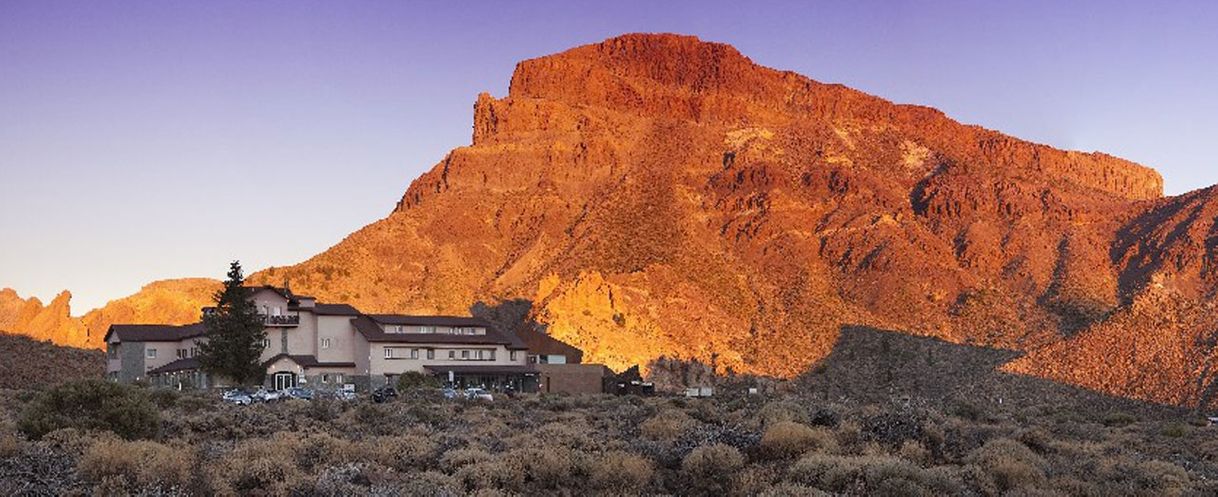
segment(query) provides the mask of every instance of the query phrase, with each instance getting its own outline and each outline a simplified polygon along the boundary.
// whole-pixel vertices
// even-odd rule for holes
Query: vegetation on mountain
[[[84,378],[100,378],[105,370],[105,357],[103,352],[95,349],[82,349],[59,346],[46,342],[37,341],[28,337],[0,332],[0,389],[41,389],[68,381]]]
[[[250,289],[245,286],[243,273],[239,261],[233,261],[230,266],[223,288],[214,294],[214,306],[203,316],[204,336],[206,340],[199,343],[199,353],[197,357],[201,369],[214,377],[227,378],[239,385],[251,385],[261,383],[265,375],[265,367],[261,361],[266,335],[263,318],[251,299]]]

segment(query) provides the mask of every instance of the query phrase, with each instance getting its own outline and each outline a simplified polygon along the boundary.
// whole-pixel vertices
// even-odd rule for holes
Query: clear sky
[[[841,83],[899,102],[932,105],[961,120],[1063,148],[1106,151],[1159,169],[1171,194],[1218,183],[1218,8],[1216,1],[990,1],[606,2],[552,2],[116,1],[0,0],[0,284],[46,300],[62,289],[72,289],[75,314],[131,293],[150,280],[189,276],[223,277],[227,261],[238,257],[251,269],[295,263],[327,248],[352,231],[387,214],[411,180],[470,139],[472,103],[480,90],[503,96],[515,62],[627,32],[679,32],[732,44],[760,64],[799,72],[820,81]]]

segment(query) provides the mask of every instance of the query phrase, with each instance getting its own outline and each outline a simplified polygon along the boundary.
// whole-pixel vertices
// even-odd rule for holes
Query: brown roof
[[[515,335],[495,329],[490,323],[472,318],[439,317],[439,320],[420,320],[421,316],[381,315],[372,316],[362,315],[352,320],[352,324],[361,335],[370,342],[409,343],[423,344],[432,343],[445,344],[504,345],[510,349],[527,349],[526,345]],[[458,322],[465,323],[460,326],[486,326],[486,335],[461,335],[437,333],[386,333],[379,323],[390,324],[419,324],[430,325],[438,322],[453,323]],[[448,327],[453,324],[443,324]]]
[[[204,328],[201,322],[182,326],[168,325],[146,324],[114,324],[110,326],[104,338],[108,342],[112,334],[116,334],[121,342],[178,341],[203,335]]]
[[[293,355],[281,353],[272,357],[263,363],[265,367],[283,358],[288,358],[297,364],[303,367],[355,367],[355,363],[351,362],[321,362],[315,356],[309,355]]]
[[[494,326],[489,322],[478,318],[461,316],[427,316],[411,315],[389,314],[371,314],[368,316],[380,324],[439,326],[468,327],[479,327],[490,328]]]
[[[530,354],[543,355],[561,355],[566,357],[568,363],[581,363],[583,354],[582,350],[568,344],[532,327],[524,326],[517,334],[529,350]]]
[[[188,370],[199,369],[200,366],[197,358],[192,357],[190,358],[178,359],[167,364],[149,371],[148,372],[149,375],[175,372]]]
[[[321,315],[344,316],[357,316],[361,314],[359,310],[348,304],[334,304],[316,303],[313,308],[303,308],[306,310],[310,310],[316,314]]]

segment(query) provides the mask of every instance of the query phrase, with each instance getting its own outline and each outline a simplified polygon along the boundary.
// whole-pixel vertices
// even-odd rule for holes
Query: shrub
[[[831,434],[823,429],[814,429],[799,423],[788,421],[780,421],[769,426],[764,433],[761,440],[761,446],[766,455],[775,458],[785,458],[798,456],[810,450],[833,452],[837,445]]]
[[[128,489],[153,488],[186,490],[191,484],[195,459],[191,451],[147,441],[102,440],[87,449],[79,463],[79,470],[85,478],[95,483],[100,483],[108,479],[116,479],[127,484]]]
[[[926,470],[904,460],[887,456],[837,456],[821,454],[809,454],[793,464],[789,470],[789,478],[794,482],[836,493],[860,493],[864,495],[891,496],[923,496],[952,495],[961,493],[962,485],[946,469],[934,468]]]
[[[435,462],[438,446],[431,438],[418,435],[402,435],[396,436],[374,438],[364,443],[365,449],[368,453],[374,454],[381,464],[400,471],[405,471],[415,469],[420,470],[428,467]]]
[[[640,430],[644,437],[654,440],[670,441],[679,437],[692,427],[694,422],[687,414],[679,410],[671,409],[660,412],[643,422],[640,426]]]
[[[1000,438],[990,441],[969,455],[968,461],[980,467],[989,477],[994,486],[1002,493],[1015,489],[1041,487],[1046,480],[1044,472],[1045,460],[1023,444],[1011,439]]]
[[[806,409],[794,402],[782,400],[776,400],[767,403],[761,408],[757,415],[765,426],[780,422],[809,423],[809,417]]]
[[[37,439],[52,431],[63,428],[75,428],[87,430],[108,430],[128,439],[150,438],[157,434],[160,421],[159,411],[143,392],[134,388],[102,380],[83,380],[60,385],[45,392],[29,405],[22,414],[18,425],[20,430],[32,438]]]
[[[695,448],[682,461],[681,468],[687,483],[696,493],[717,494],[722,494],[726,492],[732,474],[744,465],[744,457],[736,448],[722,444],[713,444]]]
[[[8,433],[0,433],[0,459],[4,459],[13,457],[21,451],[21,440],[12,434]]]
[[[1161,430],[1161,434],[1166,437],[1177,438],[1184,437],[1188,432],[1188,426],[1183,423],[1175,422],[1166,425]]]
[[[1122,427],[1130,425],[1138,421],[1135,416],[1121,412],[1111,412],[1104,416],[1103,421],[1103,425],[1110,427]]]
[[[464,448],[447,451],[440,460],[442,469],[449,472],[453,472],[467,465],[489,461],[493,459],[492,455],[484,450],[475,448]]]
[[[273,495],[286,495],[293,488],[303,483],[304,473],[297,460],[302,445],[296,435],[281,433],[269,439],[251,439],[243,442],[211,468],[212,481],[217,488],[218,493],[246,495],[257,490]]]
[[[424,389],[432,389],[441,387],[442,383],[438,378],[421,372],[411,371],[400,375],[397,382],[397,389],[403,391],[408,391]]]
[[[621,451],[612,451],[599,458],[591,468],[591,482],[596,488],[610,493],[633,494],[642,493],[653,477],[654,469],[651,461],[642,457]]]

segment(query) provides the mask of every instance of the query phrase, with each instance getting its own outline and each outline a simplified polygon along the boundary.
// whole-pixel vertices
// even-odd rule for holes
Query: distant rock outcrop
[[[195,278],[157,281],[146,285],[134,295],[113,301],[78,318],[71,316],[70,305],[71,293],[64,291],[45,307],[35,296],[24,300],[12,289],[0,290],[0,328],[38,340],[52,342],[58,345],[86,348],[103,348],[103,336],[111,323],[154,324],[185,324],[198,321],[201,308],[211,303],[212,293],[221,286],[215,280]]]

